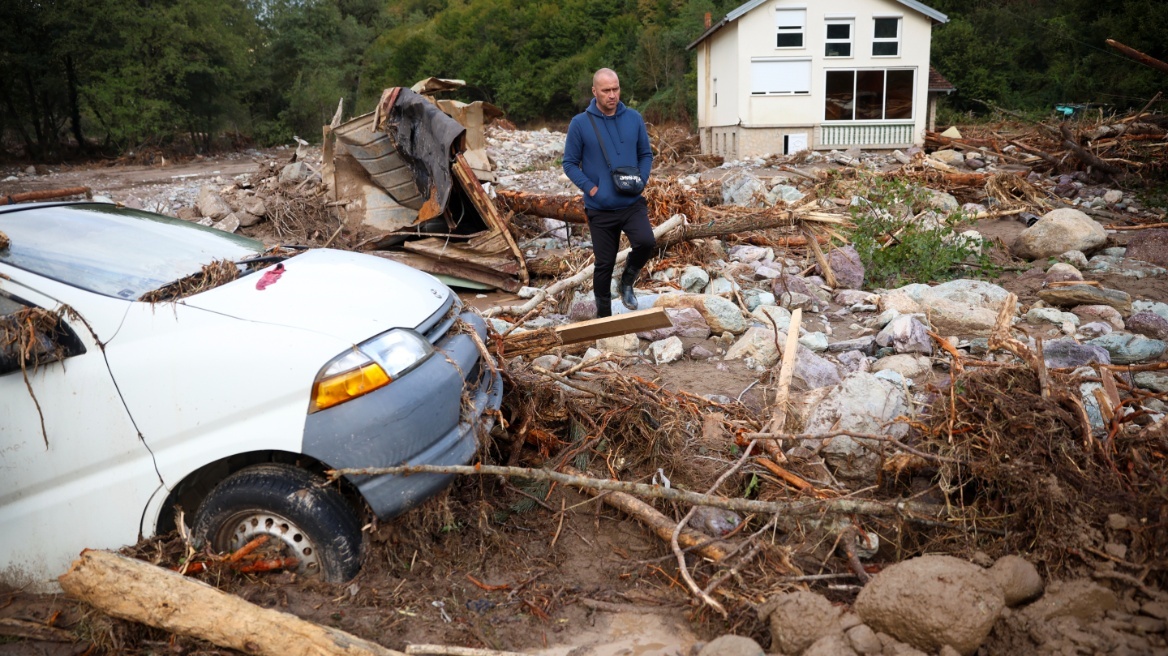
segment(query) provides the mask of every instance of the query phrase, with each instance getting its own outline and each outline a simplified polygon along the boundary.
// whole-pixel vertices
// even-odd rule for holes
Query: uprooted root
[[[138,300],[143,302],[154,303],[174,301],[214,288],[238,278],[240,274],[238,266],[230,260],[216,260],[211,263],[202,267],[201,271],[187,276],[157,289],[141,295]]]

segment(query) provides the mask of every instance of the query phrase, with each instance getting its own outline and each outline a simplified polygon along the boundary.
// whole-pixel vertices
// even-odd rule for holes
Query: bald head
[[[598,108],[604,115],[611,116],[616,113],[617,106],[620,101],[620,88],[618,76],[612,69],[602,68],[595,72],[593,79],[592,91]]]

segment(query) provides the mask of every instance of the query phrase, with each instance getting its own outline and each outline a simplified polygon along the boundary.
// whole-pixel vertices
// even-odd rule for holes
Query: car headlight
[[[363,395],[389,384],[426,360],[433,352],[431,344],[415,331],[406,329],[395,329],[377,336],[358,345],[353,349],[337,356],[321,369],[313,384],[309,413],[325,409]]]

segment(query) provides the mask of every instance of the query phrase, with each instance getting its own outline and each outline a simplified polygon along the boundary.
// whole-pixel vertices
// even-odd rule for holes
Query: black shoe
[[[627,269],[622,275],[619,287],[620,295],[621,300],[624,306],[630,310],[636,310],[638,307],[633,284],[635,282],[638,272],[632,272],[632,276]]]

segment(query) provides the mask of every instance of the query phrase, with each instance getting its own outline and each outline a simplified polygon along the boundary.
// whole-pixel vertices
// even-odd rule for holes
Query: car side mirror
[[[16,371],[33,369],[87,352],[84,345],[70,327],[59,315],[37,307],[26,307],[0,317],[0,376]]]

